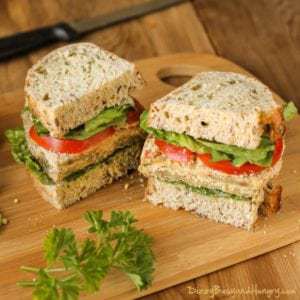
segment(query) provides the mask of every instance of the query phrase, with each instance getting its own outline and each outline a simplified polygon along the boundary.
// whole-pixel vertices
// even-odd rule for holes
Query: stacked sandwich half
[[[238,227],[251,228],[257,219],[259,208],[265,212],[275,211],[279,209],[281,188],[272,186],[272,179],[277,176],[281,168],[284,143],[282,138],[284,131],[283,108],[273,100],[272,94],[267,87],[256,80],[239,74],[223,72],[204,72],[199,74],[187,83],[172,92],[151,105],[149,112],[145,112],[141,117],[141,127],[150,134],[145,143],[141,160],[140,171],[149,178],[146,199],[155,204],[162,204],[173,209],[184,208],[220,222],[231,224]]]
[[[50,53],[30,69],[26,78],[25,91],[25,105],[22,115],[24,129],[8,130],[6,134],[12,145],[12,153],[17,161],[25,164],[33,175],[36,186],[44,198],[58,208],[65,207],[84,197],[137,167],[144,138],[143,134],[138,125],[140,111],[138,105],[129,94],[133,89],[142,86],[143,82],[134,65],[92,44],[86,43],[80,43],[61,48]]]

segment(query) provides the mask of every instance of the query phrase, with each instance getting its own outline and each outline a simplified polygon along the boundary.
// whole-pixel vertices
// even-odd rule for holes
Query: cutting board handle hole
[[[173,65],[175,66],[165,67],[161,69],[157,72],[157,76],[160,80],[169,85],[177,87],[180,86],[185,83],[189,80],[200,71],[199,67],[191,65]]]

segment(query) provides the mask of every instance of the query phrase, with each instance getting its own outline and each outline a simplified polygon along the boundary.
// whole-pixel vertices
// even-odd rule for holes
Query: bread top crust
[[[273,110],[279,106],[274,100],[272,94],[267,86],[255,79],[241,74],[230,72],[210,71],[208,72],[202,72],[198,74],[185,84],[162,98],[155,102],[151,108],[151,112],[155,107],[156,105],[166,103],[187,104],[196,108],[201,108],[226,111],[234,112],[238,113],[263,112],[267,113]]]
[[[130,72],[133,76],[138,74],[133,63],[127,61],[114,54],[102,49],[91,43],[78,43],[59,48],[49,53],[29,69],[25,82],[25,95],[38,103],[42,103],[46,107],[56,108],[77,100],[94,91],[125,73]]]

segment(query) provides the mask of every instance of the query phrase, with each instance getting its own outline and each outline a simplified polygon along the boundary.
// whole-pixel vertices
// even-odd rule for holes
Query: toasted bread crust
[[[271,184],[267,184],[264,190],[265,194],[264,201],[261,206],[260,208],[260,212],[263,216],[267,216],[267,217],[279,211],[281,206],[281,204],[282,186],[279,185],[273,186]]]
[[[262,115],[261,123],[265,128],[269,126],[269,133],[268,131],[271,140],[274,141],[278,139],[282,138],[285,132],[285,126],[283,116],[283,111],[282,107],[278,107],[278,108],[271,112],[270,114],[266,115]]]

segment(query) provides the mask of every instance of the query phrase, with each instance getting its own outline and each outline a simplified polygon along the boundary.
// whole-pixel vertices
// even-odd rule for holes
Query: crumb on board
[[[0,227],[3,225],[7,225],[8,223],[8,219],[4,217],[3,216],[0,212]]]
[[[124,189],[127,190],[128,190],[129,186],[129,184],[127,182],[124,186]]]
[[[19,199],[17,198],[15,198],[14,201],[15,204],[18,204],[19,203]]]

